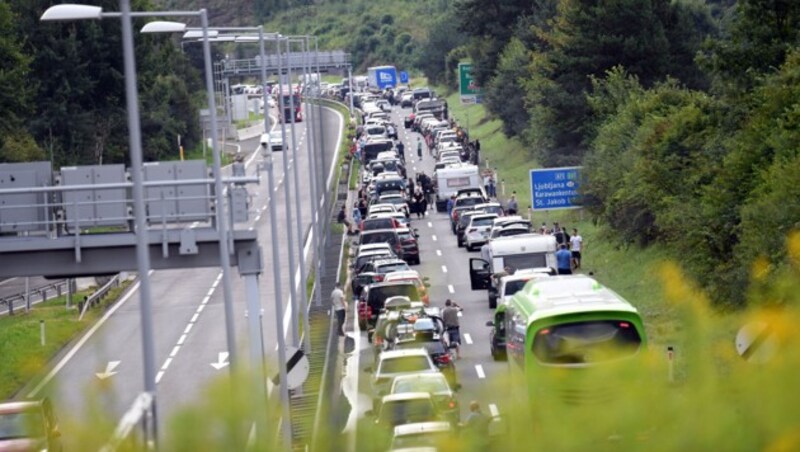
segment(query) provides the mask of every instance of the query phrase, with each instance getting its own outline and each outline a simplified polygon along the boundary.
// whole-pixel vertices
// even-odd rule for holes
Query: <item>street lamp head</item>
[[[202,29],[192,29],[186,31],[183,36],[183,39],[199,39],[203,38],[203,33]],[[211,38],[217,37],[219,35],[219,31],[215,30],[208,30],[208,36]]]
[[[98,20],[102,18],[102,7],[78,4],[61,4],[52,6],[45,11],[40,18],[40,21],[67,21],[91,19]]]
[[[187,26],[186,24],[181,22],[167,21],[153,21],[144,25],[140,31],[142,33],[175,33],[184,32]]]

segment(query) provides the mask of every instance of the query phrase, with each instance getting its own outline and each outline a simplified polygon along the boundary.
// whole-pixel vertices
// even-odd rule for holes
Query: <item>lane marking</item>
[[[488,404],[488,406],[490,413],[492,417],[498,417],[499,415],[499,411],[496,405],[497,404]]]
[[[199,317],[199,313],[197,311],[193,316],[190,321],[190,323],[194,323],[196,322],[198,317]]]
[[[164,374],[164,371],[159,371],[156,376],[155,381],[158,384],[162,378]]]
[[[470,334],[469,333],[465,333],[464,336],[465,341],[468,345],[472,345],[473,343],[473,341]]]
[[[171,363],[173,359],[172,357],[168,357],[162,366],[161,370],[165,371],[169,366]]]
[[[456,293],[455,292],[453,285],[448,285],[447,287],[449,292],[452,294]]]
[[[432,239],[433,241],[437,241],[437,237],[436,235],[432,235]]]
[[[442,270],[443,273],[447,273],[447,271],[448,271],[446,266],[444,265],[441,266]]]
[[[210,300],[210,296],[206,295],[208,296],[204,297],[203,301],[201,302],[201,306],[206,304]]]
[[[191,330],[193,326],[192,322],[191,324],[190,322],[185,329],[184,332],[184,334],[188,334]]]
[[[169,356],[169,357],[173,357],[177,354],[180,349],[180,346],[176,345],[172,350]]]
[[[482,365],[478,364],[479,365],[475,365],[475,369],[479,379],[485,379],[486,377]]]
[[[201,313],[204,309],[206,304],[204,303],[202,303],[198,308],[196,312],[199,313]]]
[[[183,345],[188,335],[184,334],[182,335],[181,335],[177,343],[179,345]]]
[[[436,250],[436,254],[439,256],[442,256],[442,254],[441,250]]]
[[[56,365],[45,377],[28,395],[29,398],[34,398],[55,376],[85,344],[109,318],[133,296],[138,290],[140,283],[136,282],[122,299],[110,309],[106,313],[78,342]],[[152,275],[154,271],[150,270],[147,275]]]
[[[429,221],[427,224],[429,228],[432,228],[433,227],[432,222]]]
[[[210,297],[212,296],[215,290],[215,287],[214,289],[213,287],[209,289],[207,293],[207,296]]]

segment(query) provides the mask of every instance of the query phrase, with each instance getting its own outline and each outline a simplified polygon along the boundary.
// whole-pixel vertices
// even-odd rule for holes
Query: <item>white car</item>
[[[498,218],[496,214],[477,214],[471,216],[469,224],[466,227],[464,231],[464,242],[468,251],[472,251],[477,247],[485,243],[489,240],[490,234],[494,219]]]
[[[273,151],[282,151],[284,148],[284,144],[281,132],[277,130],[272,131],[261,135],[260,143],[264,148],[268,148],[267,147]]]
[[[378,397],[388,394],[393,380],[395,376],[422,373],[439,373],[439,370],[432,361],[427,351],[421,348],[415,349],[385,351],[380,353],[372,380],[372,384],[373,394]]]

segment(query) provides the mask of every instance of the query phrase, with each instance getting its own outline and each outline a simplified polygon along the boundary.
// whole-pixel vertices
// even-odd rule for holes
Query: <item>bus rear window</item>
[[[641,338],[635,328],[629,321],[601,320],[599,321],[583,321],[554,325],[538,330],[533,340],[533,352],[539,361],[546,364],[561,365],[590,364],[610,361],[631,356],[637,352],[641,344]]]

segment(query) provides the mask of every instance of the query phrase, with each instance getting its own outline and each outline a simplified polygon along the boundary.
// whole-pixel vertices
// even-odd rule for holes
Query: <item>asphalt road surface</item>
[[[225,359],[220,360],[220,353],[227,352],[221,274],[220,268],[151,271],[151,279],[157,377],[157,399],[160,425],[180,407],[200,399],[203,389],[211,380],[228,372]],[[51,396],[61,417],[83,417],[93,404],[100,405],[111,419],[118,420],[144,388],[138,290],[134,290],[106,313],[105,317],[73,346],[62,353],[54,363],[49,378],[26,391],[29,397]],[[276,192],[270,193],[266,174],[262,174],[260,184],[247,186],[251,195],[250,224],[236,226],[258,229],[265,269],[259,280],[265,352],[273,355],[276,349],[275,316],[275,298],[273,288],[272,265],[282,266],[283,305],[289,298],[288,249],[281,247],[281,263],[272,263],[271,234],[267,209],[269,195],[276,195],[279,243],[286,243],[283,184],[289,181],[283,177],[283,159],[291,152],[276,152],[274,168],[276,179],[281,184]],[[310,224],[310,193],[308,165],[308,136],[304,122],[296,125],[303,230],[308,231]],[[238,359],[246,359],[248,342],[246,318],[244,281],[234,267],[231,271]],[[326,169],[330,168],[340,139],[343,117],[333,110],[324,108],[322,118]],[[261,160],[258,137],[240,143],[245,154],[248,175],[255,174]],[[287,146],[291,144],[291,130],[287,124]],[[291,210],[294,216],[294,197]]]

